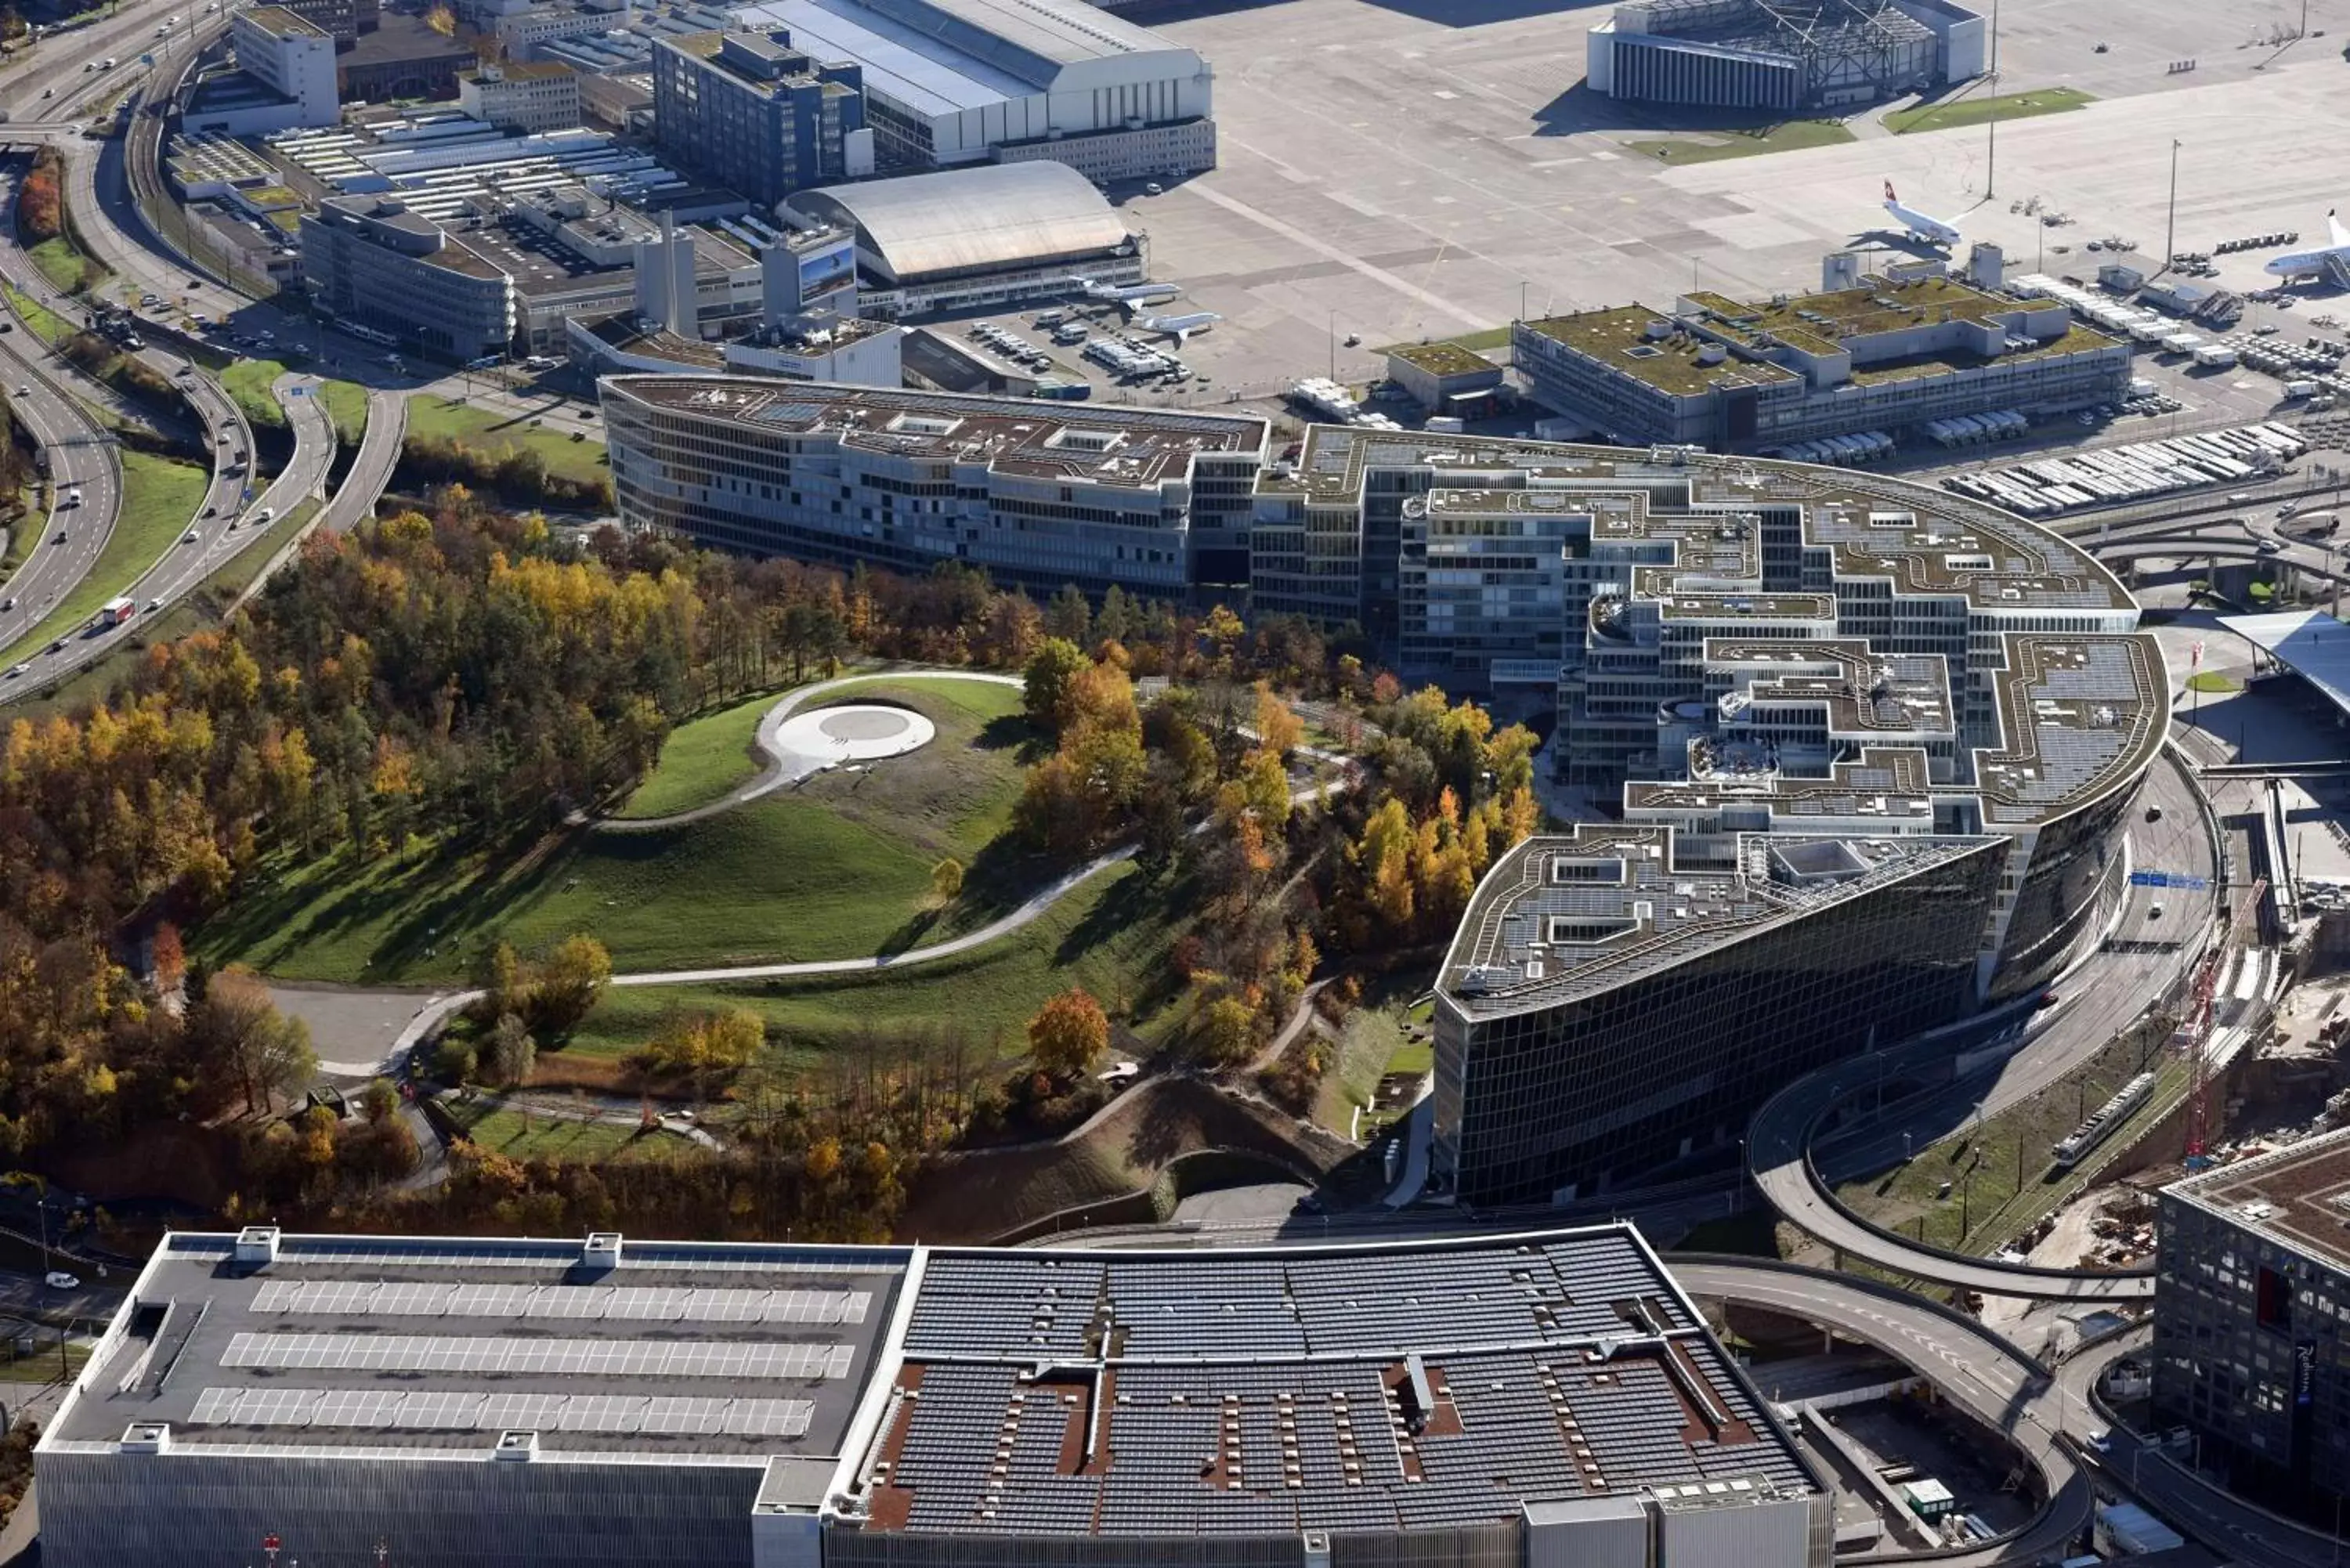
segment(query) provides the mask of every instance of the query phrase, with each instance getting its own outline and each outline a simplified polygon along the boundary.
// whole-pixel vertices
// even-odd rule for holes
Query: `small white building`
[[[573,130],[581,124],[580,92],[577,72],[562,63],[484,63],[477,68],[459,76],[459,104],[469,116],[501,129],[535,132]]]
[[[235,63],[245,82],[224,84],[211,95],[232,120],[190,128],[255,135],[296,127],[327,128],[337,124],[340,113],[333,35],[284,6],[247,6],[231,17],[231,39]]]

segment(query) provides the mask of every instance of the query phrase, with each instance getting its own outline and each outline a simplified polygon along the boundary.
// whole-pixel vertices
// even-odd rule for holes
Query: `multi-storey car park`
[[[1182,597],[1193,583],[1226,580],[1244,567],[1252,486],[1263,462],[1269,428],[1260,420],[829,385],[783,385],[733,378],[622,376],[601,382],[619,513],[628,526],[671,529],[706,544],[751,554],[781,554],[843,565],[864,561],[920,574],[947,560],[987,568],[1000,579],[1047,592],[1072,582],[1098,594],[1113,584],[1159,597]]]
[[[1699,845],[1666,826],[1580,824],[1572,835],[1531,838],[1498,860],[1474,895],[1439,977],[1431,1168],[1439,1187],[1476,1204],[1571,1200],[1740,1135],[1755,1106],[1794,1075],[1875,1044],[1889,1044],[1959,1015],[1973,998],[1976,955],[1996,894],[2007,845],[1996,836],[1877,836],[1746,833]]]
[[[2195,1434],[2204,1466],[2227,1472],[2230,1486],[2339,1528],[2338,1511],[2350,1497],[2350,1129],[2317,1137],[2171,1184],[2158,1198],[2158,1272],[2152,1352],[2154,1410],[2159,1425],[2184,1424]]]
[[[1573,1563],[1666,1568],[1826,1568],[1833,1556],[1831,1493],[1636,1230],[1625,1225],[1454,1241],[1201,1253],[682,1243],[282,1236],[273,1229],[166,1237],[36,1449],[44,1560],[55,1568],[243,1568],[265,1536],[298,1560],[428,1562],[448,1568],[646,1568],[684,1562],[721,1568],[1150,1563],[1302,1568],[1440,1562],[1501,1568]]]

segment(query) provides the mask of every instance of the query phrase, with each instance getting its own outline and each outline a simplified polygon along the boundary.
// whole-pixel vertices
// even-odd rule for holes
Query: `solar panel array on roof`
[[[1636,1296],[1651,1302],[1669,1328],[1692,1327],[1666,1282],[1636,1253],[1603,1238],[1566,1240],[1539,1250],[1431,1254],[1301,1254],[1296,1258],[1191,1258],[1106,1262],[1013,1254],[936,1253],[928,1265],[907,1341],[908,1355],[1077,1353],[1098,1319],[1123,1331],[1122,1354],[1132,1357],[1162,1354],[1287,1355],[1410,1349],[1435,1343],[1461,1347],[1583,1338],[1626,1330],[1609,1303]]]
[[[847,1376],[854,1359],[853,1347],[845,1345],[411,1336],[407,1335],[239,1333],[221,1358],[221,1366],[265,1368],[627,1376],[701,1376],[743,1378],[840,1378]]]
[[[557,1318],[581,1320],[839,1324],[863,1323],[872,1304],[870,1292],[507,1284],[409,1283],[359,1281],[266,1281],[250,1303],[251,1311],[359,1318],[382,1315],[428,1315],[476,1318]]]
[[[533,1429],[626,1434],[799,1438],[807,1433],[815,1407],[808,1399],[706,1398],[625,1395],[499,1395],[463,1391],[338,1390],[227,1386],[204,1388],[187,1420],[194,1426],[276,1426],[425,1431],[491,1431]]]

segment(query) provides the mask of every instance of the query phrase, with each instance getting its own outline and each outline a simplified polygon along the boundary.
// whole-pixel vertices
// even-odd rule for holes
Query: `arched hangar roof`
[[[868,265],[900,283],[933,275],[1045,265],[1115,252],[1129,240],[1126,225],[1086,177],[1056,161],[983,165],[821,189],[795,198],[794,204],[854,223]]]

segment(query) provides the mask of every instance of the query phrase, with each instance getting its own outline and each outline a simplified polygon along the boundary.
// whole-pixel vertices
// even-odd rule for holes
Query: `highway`
[[[295,449],[285,469],[257,498],[244,472],[255,452],[250,425],[216,380],[192,361],[151,346],[137,357],[181,387],[214,455],[214,476],[187,538],[177,540],[122,590],[140,603],[140,617],[173,603],[267,531],[244,521],[264,506],[276,517],[322,491],[336,449],[331,423],[317,398],[315,377],[286,376],[273,388],[286,412]],[[68,198],[84,241],[98,260],[140,288],[158,294],[186,293],[182,266],[129,237],[126,223],[143,232],[129,193],[120,140],[92,144],[57,120],[99,84],[124,84],[121,68],[59,85],[56,99],[33,101],[34,123],[20,116],[9,134],[50,139],[66,157]],[[140,625],[136,616],[125,626],[75,629],[38,649],[19,649],[15,657],[32,667],[0,691],[0,701],[33,691],[101,657]],[[0,642],[14,640],[95,566],[106,535],[94,527],[26,581],[36,593],[0,625]],[[353,516],[370,507],[398,461],[398,419],[354,472],[362,484],[339,497]],[[59,296],[12,245],[0,251],[0,273],[35,299],[78,320],[81,307]],[[151,20],[134,18],[109,31],[88,30],[99,40],[49,64],[47,77],[55,82],[109,38],[134,39],[141,27],[151,39]],[[74,393],[148,418],[109,389],[68,369],[41,365],[46,377],[69,385]],[[84,502],[110,524],[119,504],[120,478],[110,478],[102,491],[85,486]],[[58,390],[54,404],[38,411],[49,427],[62,431],[72,400]],[[371,412],[380,414],[385,399],[371,400]],[[43,79],[37,64],[27,81]],[[17,331],[12,340],[37,341]]]
[[[46,355],[39,339],[20,326],[0,335],[0,375],[6,376],[11,407],[47,458],[52,496],[60,504],[48,514],[29,513],[22,526],[37,532],[29,552],[0,592],[0,652],[10,649],[47,614],[55,602],[89,572],[115,525],[121,499],[120,460],[112,436],[99,428],[72,395],[54,386],[38,363]],[[82,496],[78,507],[60,504],[76,489]],[[7,694],[23,677],[9,677],[0,691]]]

